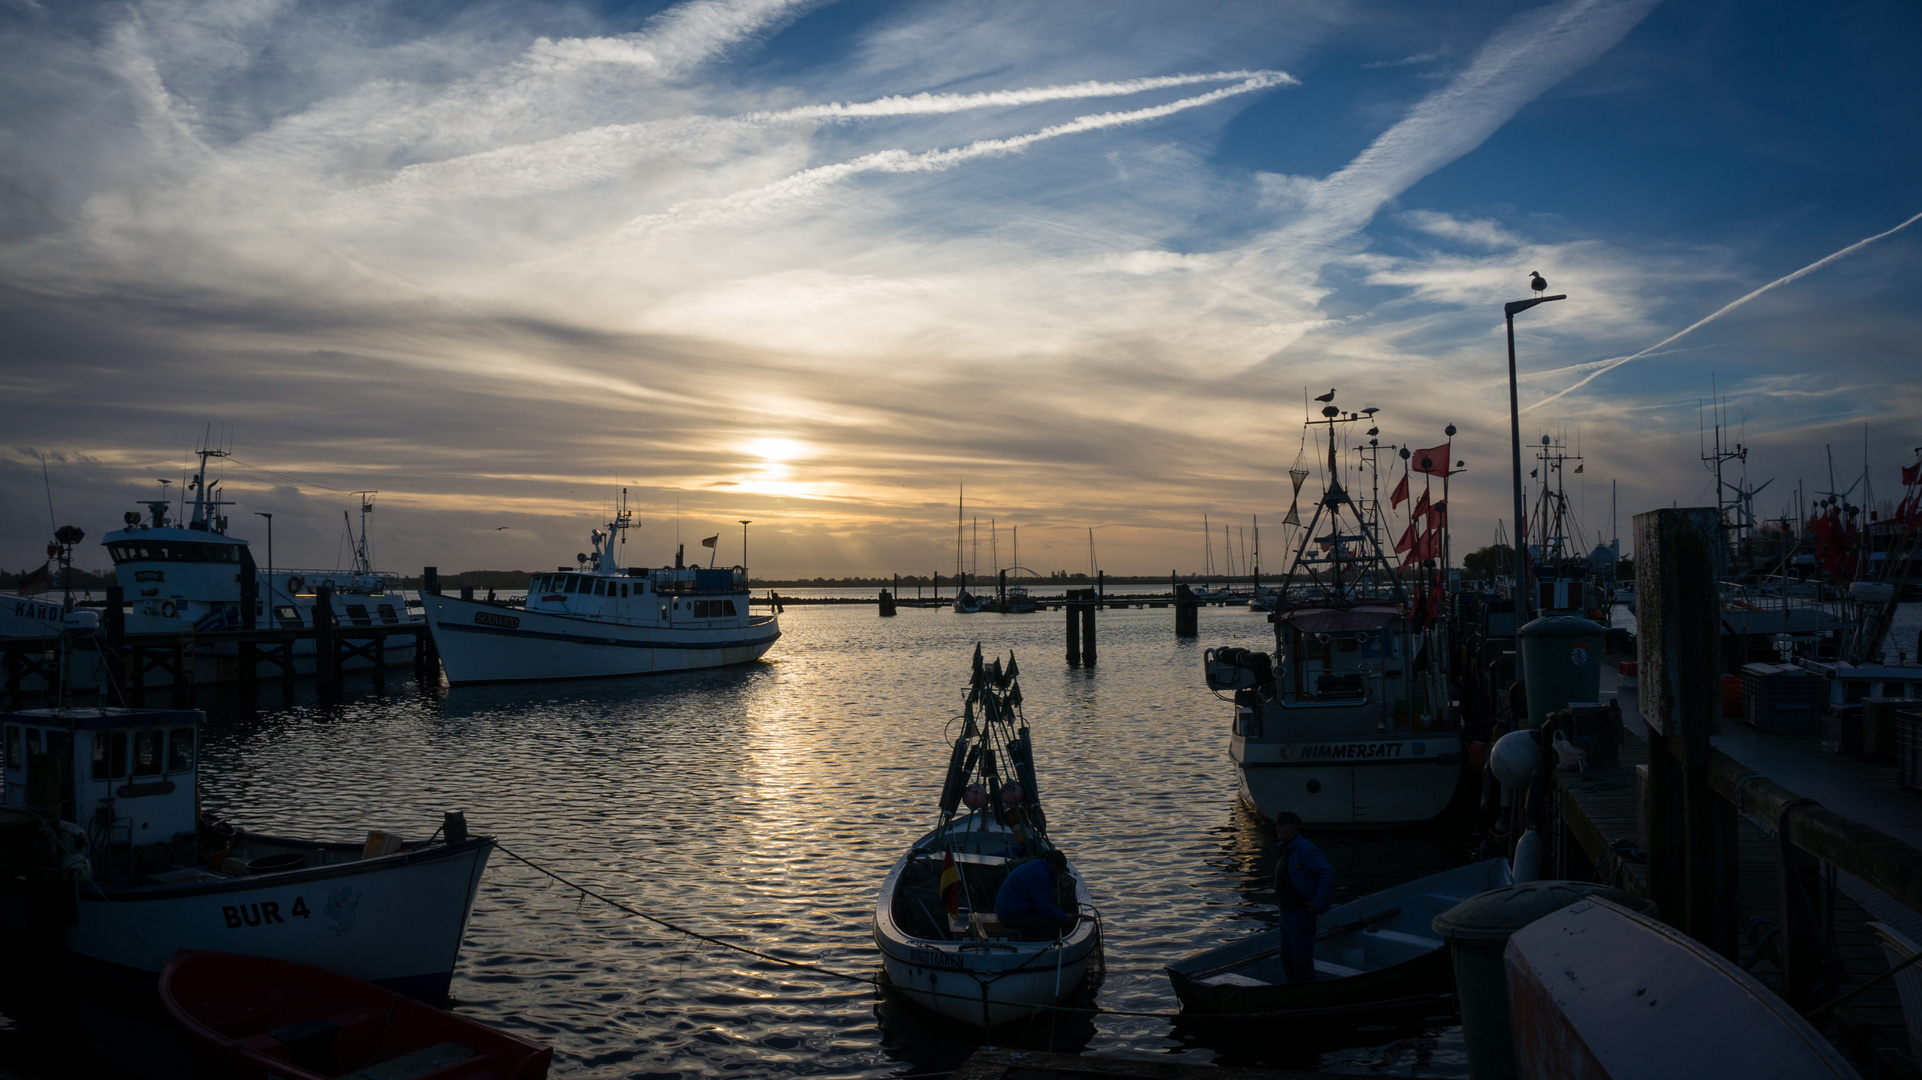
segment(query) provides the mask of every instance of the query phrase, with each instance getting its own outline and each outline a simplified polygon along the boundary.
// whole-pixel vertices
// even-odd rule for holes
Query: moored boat
[[[1547,915],[1514,933],[1504,954],[1518,1074],[1548,1080],[1691,1080],[1701,1077],[1855,1078],[1859,1074],[1811,1024],[1752,976],[1705,945],[1649,917],[1595,896]]]
[[[1448,951],[1431,926],[1434,917],[1475,894],[1513,882],[1505,860],[1492,859],[1421,878],[1329,909],[1315,943],[1316,982],[1291,984],[1285,979],[1280,958],[1281,930],[1272,930],[1180,960],[1165,969],[1187,1014],[1321,1014],[1378,1012],[1420,1005],[1453,990],[1453,973]]]
[[[1027,1017],[1056,1004],[1079,986],[1099,957],[1100,935],[1086,883],[1070,861],[1054,883],[1054,902],[1065,914],[1084,917],[1050,939],[1035,940],[1004,924],[993,914],[997,893],[1011,872],[1054,851],[1035,783],[1031,734],[1021,714],[1017,665],[983,664],[977,647],[962,734],[954,743],[940,801],[941,824],[915,841],[890,870],[879,893],[873,932],[889,981],[914,1003],[962,1023],[987,1029]]]
[[[632,526],[632,512],[621,508],[612,523],[591,533],[592,553],[580,556],[578,568],[533,576],[522,607],[426,594],[422,606],[449,684],[596,678],[693,670],[748,663],[761,658],[781,635],[777,615],[751,616],[745,568],[664,567],[660,569],[622,568],[615,551],[620,534]]]
[[[70,708],[0,714],[6,805],[42,819],[30,834],[14,834],[6,859],[26,871],[0,880],[0,919],[25,941],[61,945],[84,965],[151,979],[178,949],[229,951],[309,963],[430,1000],[445,997],[493,838],[467,835],[464,819],[451,813],[433,839],[409,842],[383,832],[351,843],[273,837],[203,821],[196,810],[200,712]]]
[[[1239,795],[1267,821],[1288,810],[1310,825],[1390,827],[1424,823],[1444,813],[1456,794],[1465,757],[1464,732],[1448,688],[1448,624],[1439,573],[1429,580],[1434,558],[1410,578],[1425,552],[1440,555],[1440,512],[1423,495],[1404,536],[1409,558],[1400,569],[1389,565],[1378,536],[1381,507],[1366,511],[1338,480],[1335,428],[1363,417],[1327,405],[1318,424],[1328,426],[1328,484],[1308,526],[1303,529],[1286,576],[1273,595],[1274,653],[1228,647],[1204,651],[1206,685],[1235,704],[1228,752],[1237,769]]]
[[[337,973],[304,964],[234,953],[182,951],[169,960],[158,979],[159,996],[168,1013],[231,1075],[292,1080],[389,1080],[393,1078],[458,1077],[462,1080],[539,1080],[547,1075],[553,1048]]]

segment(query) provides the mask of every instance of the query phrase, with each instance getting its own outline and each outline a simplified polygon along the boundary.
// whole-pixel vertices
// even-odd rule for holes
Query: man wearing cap
[[[1052,850],[1044,858],[1027,861],[1009,874],[997,894],[994,907],[996,916],[1005,927],[1020,931],[1028,940],[1050,940],[1072,929],[1079,917],[1067,914],[1054,902],[1055,884],[1057,877],[1066,873],[1066,858],[1059,850]]]
[[[1300,835],[1301,818],[1293,812],[1284,811],[1276,814],[1279,860],[1275,875],[1275,890],[1280,911],[1281,948],[1279,955],[1288,983],[1313,982],[1315,978],[1313,959],[1317,915],[1329,909],[1335,871],[1313,843]]]

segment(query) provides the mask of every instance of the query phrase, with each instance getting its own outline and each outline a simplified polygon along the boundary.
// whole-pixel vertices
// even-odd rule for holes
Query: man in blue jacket
[[[1301,818],[1293,812],[1283,811],[1276,815],[1279,861],[1275,876],[1275,889],[1280,912],[1281,949],[1280,958],[1288,983],[1313,982],[1315,978],[1313,960],[1317,915],[1329,909],[1334,881],[1334,870],[1315,845],[1300,835]]]
[[[1054,901],[1055,883],[1058,877],[1066,873],[1066,858],[1059,850],[1049,852],[1045,858],[1032,860],[1018,867],[1007,876],[995,899],[995,915],[1006,928],[1020,931],[1027,940],[1049,940],[1072,929],[1079,918],[1063,911]]]

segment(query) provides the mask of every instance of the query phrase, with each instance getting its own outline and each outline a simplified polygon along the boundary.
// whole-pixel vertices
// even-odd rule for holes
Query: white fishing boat
[[[1384,556],[1378,537],[1379,508],[1366,514],[1340,485],[1334,428],[1363,418],[1328,405],[1318,423],[1328,427],[1328,484],[1313,519],[1303,531],[1287,576],[1276,591],[1274,654],[1239,648],[1208,649],[1203,655],[1207,685],[1219,696],[1231,696],[1235,711],[1228,744],[1242,798],[1266,820],[1290,810],[1312,826],[1401,826],[1425,822],[1443,814],[1456,793],[1465,756],[1460,720],[1447,693],[1447,624],[1436,586],[1417,584],[1412,591]]]
[[[194,495],[190,508],[183,497],[178,513],[168,494],[145,503],[146,515],[131,510],[124,515],[124,527],[102,538],[127,601],[125,632],[179,634],[241,629],[245,624],[243,581],[254,579],[254,625],[261,628],[312,629],[320,588],[328,588],[333,622],[341,627],[418,624],[421,617],[399,585],[398,575],[373,571],[368,554],[367,517],[372,513],[374,492],[357,492],[362,515],[349,570],[260,567],[247,540],[229,534],[219,479],[209,473],[209,463],[229,455],[222,449],[201,449],[199,470],[185,486]],[[237,647],[224,643],[198,649],[196,681],[226,681],[236,676]],[[412,659],[415,638],[407,634],[387,638],[385,662],[398,663]],[[309,636],[292,643],[296,673],[313,674],[315,639]],[[343,670],[373,667],[373,659],[361,655],[344,661]],[[258,673],[272,676],[280,670],[264,660]]]
[[[953,747],[940,801],[940,825],[918,839],[890,870],[879,894],[873,932],[888,978],[910,1001],[962,1023],[987,1029],[1027,1017],[1058,1003],[1080,985],[1100,956],[1100,931],[1086,883],[1070,861],[1056,880],[1054,902],[1067,914],[1088,916],[1049,940],[1033,940],[1000,922],[994,914],[995,898],[1010,872],[1053,851],[1035,781],[1031,733],[1020,713],[1018,670],[1011,656],[1005,671],[998,661],[984,667],[977,647],[963,730]]]
[[[747,663],[761,658],[781,635],[776,615],[751,616],[745,568],[622,568],[615,553],[620,535],[632,526],[632,512],[623,508],[606,527],[591,532],[592,553],[579,556],[579,567],[533,577],[523,606],[423,594],[423,609],[449,684],[597,678],[694,670]]]
[[[90,966],[153,978],[179,949],[245,953],[315,965],[431,1000],[445,997],[493,838],[467,835],[463,818],[451,813],[433,838],[408,842],[376,832],[363,841],[328,842],[267,836],[204,821],[196,813],[200,712],[91,709],[0,713],[6,811],[29,827],[4,832],[6,862],[27,868],[0,881],[0,918],[25,941],[59,945]]]

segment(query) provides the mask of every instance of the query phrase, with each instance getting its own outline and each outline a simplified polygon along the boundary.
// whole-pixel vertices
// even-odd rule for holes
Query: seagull
[[[504,527],[496,527],[495,531],[504,531],[512,527],[508,527],[502,526]]]
[[[1531,271],[1531,276],[1530,285],[1536,295],[1542,294],[1547,289],[1548,284],[1538,271]]]
[[[1336,393],[1336,389],[1332,388],[1326,395],[1317,396],[1314,400],[1325,403],[1330,402]]]

